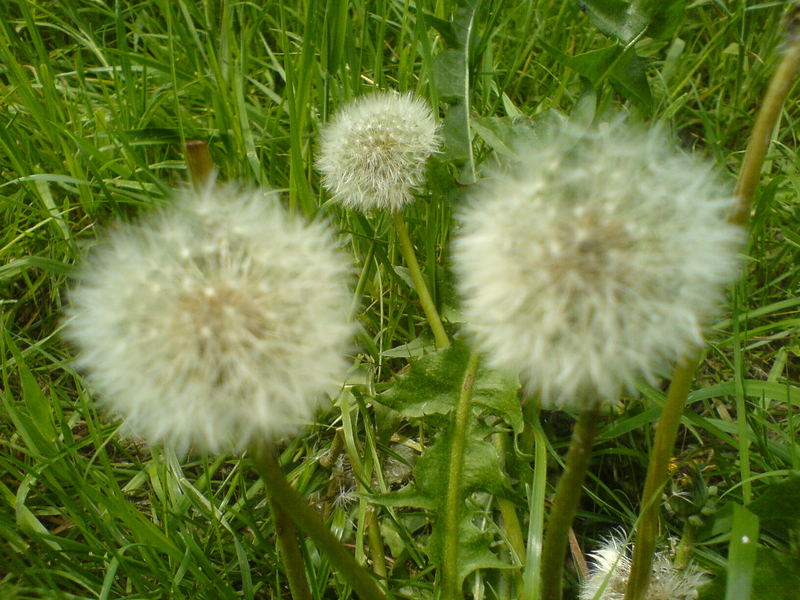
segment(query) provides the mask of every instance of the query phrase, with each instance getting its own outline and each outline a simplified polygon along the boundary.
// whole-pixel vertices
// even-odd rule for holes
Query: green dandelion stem
[[[386,600],[385,596],[380,590],[366,569],[357,563],[352,555],[339,540],[334,537],[329,528],[325,526],[320,517],[297,491],[293,489],[284,475],[275,457],[268,448],[261,446],[254,450],[254,467],[264,482],[271,497],[285,512],[299,529],[313,540],[321,552],[325,554],[337,573],[346,579],[362,600]]]
[[[291,594],[293,600],[311,600],[312,596],[308,585],[303,566],[303,560],[300,548],[297,529],[286,513],[270,494],[269,498],[270,506],[274,521],[275,532],[285,568]]]
[[[432,330],[437,349],[449,347],[450,343],[437,310],[424,279],[411,242],[405,222],[399,211],[393,211],[393,216],[397,234],[403,255],[427,320]]]
[[[562,585],[564,558],[568,543],[569,530],[577,510],[583,483],[591,458],[593,440],[597,425],[599,414],[598,405],[594,404],[592,408],[582,411],[575,426],[567,455],[565,468],[557,487],[546,529],[541,559],[541,598],[548,600],[560,600],[562,596]]]
[[[443,543],[441,573],[441,600],[456,600],[461,598],[458,568],[458,555],[462,498],[462,478],[463,460],[470,414],[472,390],[478,364],[478,354],[472,353],[469,358],[453,420],[447,487],[443,518]]]
[[[657,427],[644,487],[641,510],[637,526],[637,535],[634,547],[631,570],[626,591],[625,600],[642,600],[646,597],[655,549],[661,493],[668,477],[668,468],[683,411],[693,378],[698,359],[695,354],[681,362],[675,368],[667,396]]]
[[[645,482],[630,575],[624,600],[641,600],[645,598],[650,577],[658,525],[659,507],[658,496],[667,480],[667,469],[674,446],[680,420],[699,358],[693,355],[683,359],[676,367],[656,434]],[[786,97],[793,86],[800,66],[800,36],[790,30],[789,44],[771,81],[757,116],[755,125],[748,144],[738,179],[735,193],[737,200],[728,222],[743,226],[747,225],[755,192],[772,135]],[[798,25],[790,20],[790,27]]]
[[[772,78],[758,114],[745,154],[735,192],[737,203],[729,220],[732,223],[744,226],[748,223],[752,203],[766,154],[772,138],[772,134],[787,96],[794,85],[800,64],[800,36],[796,31],[790,33],[788,46],[778,67]]]

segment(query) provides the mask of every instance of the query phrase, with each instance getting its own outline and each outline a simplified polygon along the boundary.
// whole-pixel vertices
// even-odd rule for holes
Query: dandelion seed
[[[612,403],[638,379],[652,381],[657,371],[702,341],[702,324],[720,303],[722,287],[732,278],[737,265],[736,252],[743,235],[739,228],[726,224],[724,214],[732,205],[731,195],[719,185],[706,165],[672,149],[660,131],[643,132],[618,123],[577,139],[570,131],[525,149],[514,171],[486,181],[461,216],[462,230],[455,242],[454,256],[469,329],[493,366],[520,372],[530,392],[539,394],[546,408],[584,405],[586,398]]]
[[[625,551],[625,542],[621,539],[612,537],[599,549],[591,554],[593,564],[589,575],[582,585],[579,596],[579,600],[623,600],[632,563]],[[691,564],[681,571],[673,567],[668,555],[662,551],[654,556],[651,580],[646,596],[647,600],[692,600],[698,597],[698,589],[709,581],[708,576]]]
[[[347,320],[349,297],[346,282],[349,266],[336,251],[334,238],[322,223],[306,224],[284,213],[275,194],[219,187],[198,193],[184,192],[170,207],[134,224],[120,226],[92,253],[79,271],[77,287],[71,291],[65,335],[80,351],[76,364],[86,372],[102,403],[114,415],[124,419],[123,430],[152,444],[167,443],[182,453],[191,448],[214,452],[245,447],[254,440],[268,439],[294,431],[309,419],[321,394],[334,390],[346,366],[343,356],[353,330]]]
[[[362,211],[377,209],[399,210],[413,199],[413,192],[424,183],[426,161],[438,148],[437,124],[430,108],[425,101],[410,94],[400,94],[392,92],[379,92],[357,99],[340,110],[321,131],[320,149],[316,164],[323,176],[322,183],[345,207]]]

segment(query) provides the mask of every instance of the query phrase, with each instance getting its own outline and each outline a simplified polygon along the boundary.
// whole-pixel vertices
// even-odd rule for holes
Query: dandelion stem
[[[697,355],[691,355],[677,365],[673,374],[666,401],[659,419],[645,482],[642,500],[642,507],[638,521],[636,541],[634,547],[631,570],[626,591],[625,600],[643,600],[646,596],[651,571],[658,525],[659,501],[663,486],[667,478],[667,472],[686,398],[689,392],[698,359]]]
[[[566,465],[557,487],[546,529],[541,559],[541,598],[548,600],[560,600],[562,596],[563,563],[568,541],[569,531],[580,499],[582,486],[590,462],[593,440],[597,425],[599,412],[596,402],[592,407],[581,412],[574,429],[566,460]]]
[[[185,152],[192,183],[195,190],[200,191],[206,188],[213,176],[214,166],[207,143],[202,140],[187,140],[184,145]]]
[[[404,219],[399,211],[394,211],[393,215],[395,226],[402,252],[421,303],[427,320],[432,330],[437,349],[449,347],[450,342],[442,324],[440,317],[427,287],[413,248]]]
[[[318,515],[298,492],[293,489],[282,472],[276,458],[268,448],[261,446],[254,449],[254,467],[263,480],[271,497],[285,512],[299,529],[311,538],[332,564],[337,573],[346,579],[362,600],[386,600],[385,596],[379,589],[367,571],[358,563],[344,546],[323,523]]]
[[[796,32],[790,33],[788,44],[781,61],[772,78],[761,106],[747,147],[737,183],[736,192],[737,203],[729,220],[733,224],[746,225],[749,219],[751,207],[767,150],[771,141],[773,131],[788,93],[794,85],[800,64],[800,35]]]
[[[667,468],[674,446],[678,427],[696,366],[699,360],[697,356],[691,355],[682,360],[676,367],[656,434],[644,488],[630,575],[624,600],[643,600],[646,596],[652,565],[659,512],[658,494],[667,480]],[[757,116],[740,171],[735,192],[736,204],[728,219],[729,223],[744,226],[748,223],[756,189],[772,134],[787,96],[794,84],[800,64],[800,38],[795,31],[790,30],[786,49],[782,60],[773,76]],[[790,28],[798,26],[793,19],[787,22]]]
[[[469,421],[471,400],[473,384],[478,365],[478,354],[472,353],[469,358],[453,420],[450,457],[447,486],[443,517],[444,525],[441,577],[441,600],[456,600],[461,597],[458,568],[458,556],[462,495],[462,478],[463,458]]]
[[[269,501],[275,527],[275,531],[283,561],[291,593],[293,600],[312,600],[311,592],[304,572],[302,555],[299,544],[297,528],[270,494]]]

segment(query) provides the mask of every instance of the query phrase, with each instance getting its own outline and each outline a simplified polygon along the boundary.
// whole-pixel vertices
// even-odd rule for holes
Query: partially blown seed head
[[[133,224],[117,227],[80,268],[76,287],[72,291],[64,335],[80,349],[76,364],[85,371],[106,408],[124,420],[124,430],[153,444],[166,443],[183,452],[191,448],[212,452],[246,447],[250,442],[290,433],[309,420],[321,393],[334,390],[346,366],[343,358],[353,329],[348,322],[347,261],[336,252],[334,238],[322,223],[307,224],[284,213],[275,194],[219,187],[197,194],[184,191],[170,207]]]
[[[732,196],[718,184],[705,164],[674,150],[660,131],[644,132],[618,123],[579,138],[567,132],[544,140],[534,148],[526,148],[510,174],[499,174],[484,183],[461,216],[462,229],[455,242],[454,259],[465,304],[467,327],[494,366],[520,372],[530,391],[541,396],[545,407],[584,406],[587,399],[612,403],[638,379],[652,380],[656,371],[701,342],[704,319],[718,307],[722,288],[735,274],[741,231],[723,220]]]
[[[319,153],[316,164],[321,173],[323,186],[347,208],[365,211],[376,209],[399,210],[413,199],[413,193],[424,183],[426,160],[438,149],[437,123],[428,104],[423,100],[410,94],[400,94],[392,92],[378,92],[357,99],[340,110],[322,129]]]
[[[599,549],[590,555],[593,563],[589,575],[582,585],[579,596],[579,600],[623,600],[631,569],[631,559],[627,556],[623,539],[612,537]],[[699,588],[709,581],[707,575],[691,564],[681,570],[676,569],[672,564],[667,553],[657,552],[654,557],[650,582],[646,596],[647,600],[693,600],[697,598]]]

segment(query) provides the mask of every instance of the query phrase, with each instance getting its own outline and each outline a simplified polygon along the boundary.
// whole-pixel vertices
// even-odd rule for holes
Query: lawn
[[[286,215],[325,224],[345,258],[352,335],[346,349],[347,374],[300,431],[274,439],[281,470],[352,555],[393,598],[535,598],[541,539],[579,408],[540,407],[535,393],[473,356],[454,244],[480,182],[499,175],[507,161],[561,129],[583,132],[624,119],[642,128],[661,127],[663,143],[715,170],[717,184],[732,196],[755,120],[775,70],[797,41],[784,31],[788,3],[711,0],[641,2],[643,21],[621,18],[627,1],[491,0],[345,1],[5,0],[0,5],[0,353],[0,598],[253,599],[290,598],[286,553],[277,549],[275,515],[253,451],[193,452],[127,435],[73,358],[80,351],[63,334],[76,269],[108,235],[174,204],[174,193],[206,174],[188,169],[185,142],[206,142],[220,181],[274,190]],[[779,112],[755,194],[737,271],[715,313],[706,316],[705,337],[670,461],[671,478],[658,496],[657,547],[680,566],[690,560],[714,580],[699,593],[701,598],[792,600],[800,587],[800,178],[797,149],[800,103],[794,91]],[[319,169],[320,131],[352,100],[380,89],[414,93],[432,108],[441,146],[424,164],[424,179],[401,212],[357,210],[336,200]],[[592,553],[612,535],[633,541],[658,418],[669,388],[673,367],[660,365],[600,413],[563,577],[565,598],[576,598]],[[348,580],[313,539],[302,537],[299,564],[311,599],[357,597]],[[466,371],[475,382],[473,408],[460,409]],[[445,350],[430,313],[442,315]],[[457,501],[455,531],[446,514]],[[420,285],[430,290],[432,307],[421,298]],[[408,251],[419,259],[420,283]],[[463,472],[452,478],[453,456]]]

